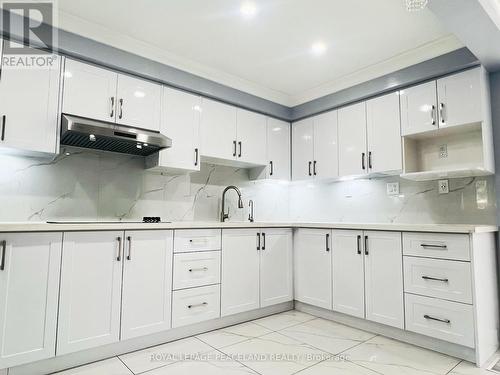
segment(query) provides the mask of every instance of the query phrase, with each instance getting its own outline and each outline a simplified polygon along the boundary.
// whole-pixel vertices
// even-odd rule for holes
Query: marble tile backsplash
[[[221,194],[226,185],[236,185],[242,189],[245,206],[242,210],[236,208],[237,198],[234,192],[228,192],[228,203],[231,219],[237,221],[246,220],[248,216],[248,199],[255,200],[255,221],[329,221],[362,222],[440,223],[496,224],[496,200],[494,186],[494,177],[468,178],[450,180],[450,194],[438,195],[436,181],[426,182],[412,182],[393,177],[337,182],[302,182],[250,181],[247,170],[207,164],[203,164],[200,172],[189,175],[175,175],[152,173],[144,170],[144,158],[79,150],[70,150],[70,155],[64,153],[52,160],[0,155],[0,221],[93,220],[136,220],[146,216],[161,216],[164,221],[217,221],[219,217]],[[400,195],[388,196],[386,192],[386,182],[400,182]],[[477,194],[476,186],[479,181],[486,181],[486,194]]]

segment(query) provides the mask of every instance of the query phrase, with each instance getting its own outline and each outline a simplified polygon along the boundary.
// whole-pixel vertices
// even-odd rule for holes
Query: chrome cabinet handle
[[[426,314],[425,316],[424,314],[424,318],[428,320],[432,320],[444,323],[450,324],[451,322],[451,320],[447,319],[442,319],[434,317],[431,316]]]
[[[312,163],[310,160],[308,163],[308,172],[309,176],[312,176],[311,167]]]
[[[119,101],[120,106],[119,119],[122,119],[123,115],[123,103],[124,101],[121,97]]]
[[[128,245],[128,251],[127,260],[131,260],[131,254],[132,244],[132,240],[131,236],[129,236],[127,237]]]
[[[110,117],[113,118],[114,116],[115,101],[115,97],[111,97],[110,100],[111,109],[110,112]]]
[[[266,237],[265,233],[262,233],[262,242],[263,240],[261,250],[265,250],[266,244]]]
[[[199,149],[197,148],[195,148],[195,160],[194,165],[197,166],[198,166],[199,153]]]
[[[326,252],[329,252],[330,251],[329,242],[330,235],[328,232],[325,237],[326,249],[325,247]]]
[[[448,283],[449,281],[449,279],[445,278],[438,278],[427,276],[422,276],[422,279],[427,280],[439,281],[441,282]]]
[[[208,268],[207,267],[204,267],[200,268],[193,268],[188,270],[189,272],[204,271],[208,271]]]
[[[121,253],[122,243],[122,239],[121,237],[117,237],[118,245],[118,253],[116,259],[119,263],[121,260]]]
[[[257,250],[260,250],[261,248],[261,237],[260,233],[257,233]]]
[[[2,118],[2,125],[1,136],[0,140],[3,141],[5,140],[5,136],[6,122],[6,115],[3,115]]]
[[[426,248],[432,248],[443,249],[447,249],[447,245],[443,245],[427,244],[424,243],[420,245],[421,247]]]
[[[187,307],[190,309],[197,307],[200,307],[208,305],[208,302],[203,302],[199,304],[188,305]]]
[[[238,142],[239,150],[238,157],[240,157],[241,159],[242,155],[242,142],[240,141]]]
[[[431,110],[431,118],[432,122],[431,123],[432,125],[436,125],[436,109],[435,105],[432,105]]]
[[[274,172],[274,168],[273,161],[271,161],[269,162],[270,166],[270,176],[272,176]]]
[[[316,159],[313,163],[313,175],[316,176],[317,174],[316,167],[317,163]]]
[[[371,169],[372,169],[372,153],[370,150],[368,153],[368,168]]]
[[[4,241],[1,241],[2,250],[1,254],[0,271],[3,271],[5,268],[6,249],[7,244],[6,241],[7,240],[2,240]]]
[[[366,155],[363,151],[361,159],[362,165],[362,169],[365,170],[366,168],[365,163],[365,159]]]
[[[357,254],[360,255],[361,255],[361,235],[358,235],[357,238]]]
[[[439,115],[441,124],[445,124],[446,123],[444,113],[445,108],[445,104],[444,103],[440,103],[439,106]]]
[[[364,242],[365,254],[366,256],[369,255],[368,246],[368,237],[366,234],[364,237]]]
[[[233,157],[236,157],[237,151],[237,143],[235,139],[233,142]]]

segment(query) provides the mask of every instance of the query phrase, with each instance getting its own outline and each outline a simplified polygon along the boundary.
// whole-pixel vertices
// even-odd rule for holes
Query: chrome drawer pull
[[[448,283],[449,281],[449,279],[445,278],[438,278],[427,276],[422,276],[422,279],[426,280],[430,280],[443,282]]]
[[[447,245],[443,245],[427,244],[424,243],[420,245],[421,247],[426,248],[434,248],[443,249],[447,249]]]
[[[191,305],[186,306],[190,309],[197,307],[202,307],[208,305],[208,303],[207,302],[203,302],[203,303]]]
[[[189,272],[202,271],[208,271],[208,268],[206,267],[202,267],[204,268],[193,268],[188,270]]]
[[[449,324],[452,322],[448,319],[442,319],[433,317],[428,315],[424,315],[424,318],[428,320],[432,320],[448,324]]]

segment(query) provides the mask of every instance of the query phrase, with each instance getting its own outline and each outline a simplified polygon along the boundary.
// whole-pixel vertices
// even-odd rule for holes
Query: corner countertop
[[[0,232],[59,232],[82,231],[119,230],[187,229],[199,229],[206,228],[210,229],[241,228],[303,228],[336,229],[372,230],[389,231],[426,232],[456,233],[485,233],[498,231],[498,226],[490,225],[458,224],[415,224],[393,223],[357,223],[335,222],[229,222],[222,223],[213,221],[211,222],[200,222],[192,221],[165,223],[146,223],[128,222],[124,221],[120,222],[80,222],[70,222],[64,223],[52,224],[44,222],[8,222],[0,223]]]

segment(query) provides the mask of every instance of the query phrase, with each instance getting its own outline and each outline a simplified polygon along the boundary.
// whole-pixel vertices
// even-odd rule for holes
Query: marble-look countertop
[[[344,229],[369,230],[400,231],[423,232],[462,233],[479,233],[494,232],[498,231],[498,227],[491,225],[457,224],[424,224],[372,223],[298,222],[227,222],[223,223],[214,221],[210,222],[192,222],[188,221],[182,222],[160,223],[142,223],[121,221],[123,222],[69,222],[61,224],[54,224],[43,222],[24,222],[0,223],[0,232],[49,232],[88,231],[111,230],[140,230],[165,229],[237,228],[282,228],[286,227],[295,228]]]

